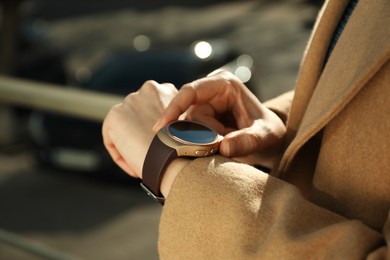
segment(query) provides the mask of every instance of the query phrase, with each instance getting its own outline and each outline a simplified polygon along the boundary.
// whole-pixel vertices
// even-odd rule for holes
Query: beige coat
[[[331,259],[390,258],[390,220],[389,216],[390,202],[390,0],[360,0],[327,64],[323,69],[324,57],[334,31],[348,0],[331,0],[326,2],[317,22],[301,67],[293,103],[289,105],[288,95],[268,102],[268,106],[278,112],[281,117],[288,115],[287,126],[288,131],[286,148],[271,177],[247,165],[240,164],[218,156],[195,160],[183,169],[176,179],[163,210],[160,227],[159,250],[162,259]]]

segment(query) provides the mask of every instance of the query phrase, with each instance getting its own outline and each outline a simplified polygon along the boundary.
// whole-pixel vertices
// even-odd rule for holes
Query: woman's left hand
[[[138,178],[142,178],[142,168],[148,148],[155,134],[152,129],[157,120],[172,99],[178,92],[176,88],[171,84],[159,84],[153,81],[146,81],[140,89],[140,90],[127,96],[122,103],[114,106],[107,115],[103,123],[102,132],[105,147],[116,164],[132,177]]]

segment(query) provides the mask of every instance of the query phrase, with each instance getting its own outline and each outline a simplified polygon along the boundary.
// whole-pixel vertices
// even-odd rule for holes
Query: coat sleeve
[[[196,159],[184,168],[176,178],[162,212],[159,237],[159,251],[161,259],[329,259],[361,259],[369,256],[375,259],[389,258],[389,250],[385,245],[385,236],[389,239],[389,225],[388,221],[384,233],[373,230],[359,221],[347,219],[328,210],[317,206],[304,199],[297,188],[292,185],[261,172],[250,166],[234,162],[218,156],[208,158]]]

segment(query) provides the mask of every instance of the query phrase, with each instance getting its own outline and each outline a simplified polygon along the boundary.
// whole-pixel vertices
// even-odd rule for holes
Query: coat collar
[[[390,8],[387,0],[360,0],[349,20],[325,67],[323,66],[328,46],[338,23],[349,0],[330,0],[325,3],[322,15],[311,38],[308,50],[301,68],[297,83],[296,94],[291,110],[291,114],[287,125],[288,131],[287,140],[289,144],[280,164],[278,172],[282,173],[286,170],[301,147],[339,113],[365,85],[383,64],[389,59],[390,53],[390,19],[388,15]]]

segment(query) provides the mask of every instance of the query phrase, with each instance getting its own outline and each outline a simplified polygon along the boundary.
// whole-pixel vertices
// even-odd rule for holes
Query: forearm
[[[349,220],[328,210],[319,207],[305,200],[294,186],[260,172],[249,166],[236,163],[220,157],[216,156],[212,158],[198,159],[185,166],[175,180],[163,211],[160,228],[159,248],[162,259],[185,259],[190,256],[196,259],[223,259],[230,258],[234,259],[263,258],[324,258],[359,259],[364,257],[384,242],[382,235],[359,222]]]

